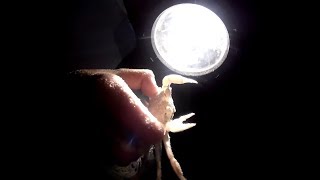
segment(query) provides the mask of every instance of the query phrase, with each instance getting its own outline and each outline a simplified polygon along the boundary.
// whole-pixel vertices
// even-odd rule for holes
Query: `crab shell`
[[[149,104],[149,110],[157,119],[159,121],[164,125],[172,119],[176,110],[172,97],[172,89],[173,88],[169,87],[160,92],[158,95],[150,99]]]
[[[194,113],[191,113],[182,117],[177,121],[173,121],[174,114],[176,110],[172,96],[172,89],[170,86],[171,83],[178,84],[193,83],[197,83],[197,81],[178,75],[174,74],[170,74],[170,75],[165,76],[162,81],[162,89],[158,95],[149,99],[148,106],[149,111],[156,117],[158,121],[162,123],[167,131],[176,132],[182,131],[188,129],[192,126],[193,128],[194,124],[193,123],[183,124],[182,122],[194,115]]]

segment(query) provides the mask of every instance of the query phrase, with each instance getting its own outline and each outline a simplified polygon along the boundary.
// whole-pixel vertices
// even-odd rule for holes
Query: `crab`
[[[173,83],[176,84],[193,83],[197,83],[197,81],[176,74],[172,74],[164,77],[162,81],[162,88],[159,94],[154,97],[149,99],[148,108],[151,113],[164,125],[166,131],[164,137],[161,143],[155,144],[155,153],[157,168],[157,180],[160,180],[162,175],[161,170],[161,162],[162,142],[171,165],[176,175],[182,180],[187,179],[183,175],[182,169],[179,163],[175,158],[171,146],[169,132],[173,132],[174,133],[183,131],[194,127],[197,123],[185,123],[183,122],[195,115],[195,113],[191,113],[181,116],[177,119],[173,119],[174,115],[176,111],[172,97],[172,89],[169,85]]]

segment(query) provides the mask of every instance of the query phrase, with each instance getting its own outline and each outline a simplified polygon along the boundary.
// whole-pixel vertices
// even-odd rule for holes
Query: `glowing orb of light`
[[[212,11],[202,6],[195,4],[185,3],[172,6],[165,10],[158,16],[153,25],[151,34],[152,46],[157,56],[161,61],[165,65],[171,70],[181,74],[192,76],[198,76],[210,73],[219,67],[223,62],[228,54],[230,41],[229,40],[229,35],[226,27],[220,18]]]

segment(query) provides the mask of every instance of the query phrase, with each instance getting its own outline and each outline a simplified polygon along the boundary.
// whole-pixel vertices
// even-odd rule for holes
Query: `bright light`
[[[181,74],[193,76],[197,76],[207,74],[218,68],[223,62],[228,54],[229,46],[229,37],[227,29],[221,19],[214,13],[210,10],[202,6],[194,4],[185,3],[172,6],[161,13],[156,20],[153,25],[151,37],[152,41],[152,45],[159,59],[170,69]]]

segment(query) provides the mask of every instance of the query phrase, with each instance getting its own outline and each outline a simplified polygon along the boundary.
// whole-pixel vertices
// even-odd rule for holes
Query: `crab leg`
[[[175,74],[170,74],[172,75],[168,75],[163,78],[162,83],[162,88],[164,89],[169,87],[171,83],[177,84],[192,83],[196,83],[197,85],[197,81]]]
[[[170,132],[180,132],[191,128],[195,126],[197,124],[195,123],[182,123],[185,121],[189,118],[193,116],[194,115],[196,114],[194,113],[190,113],[186,115],[184,115],[176,119],[169,121],[166,125],[166,130]]]
[[[161,160],[162,146],[162,142],[158,144],[155,144],[155,154],[157,166],[157,180],[161,180],[161,175],[162,177],[161,170]]]
[[[173,153],[170,141],[170,137],[168,133],[169,132],[167,132],[163,140],[165,149],[169,160],[170,160],[170,163],[174,171],[179,178],[181,180],[185,180],[187,179],[183,176],[183,172],[179,163],[175,158]]]

